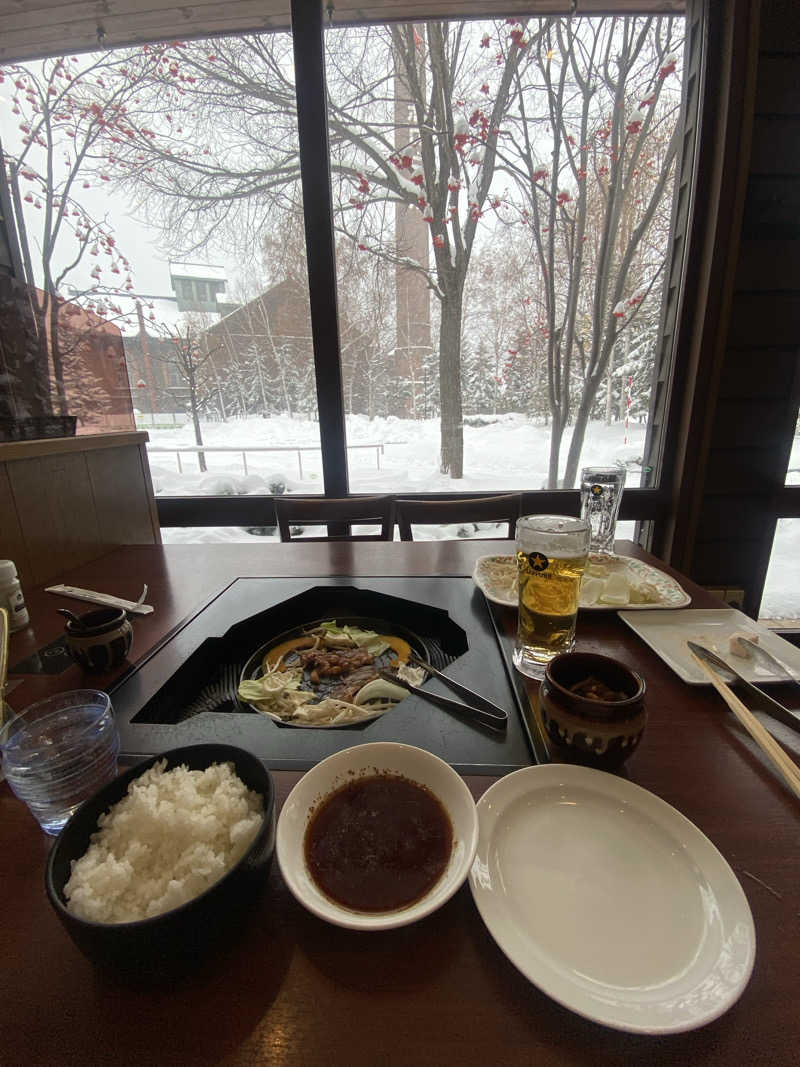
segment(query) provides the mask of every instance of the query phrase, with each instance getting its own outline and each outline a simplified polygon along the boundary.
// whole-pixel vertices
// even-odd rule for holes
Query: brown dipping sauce
[[[314,882],[331,900],[354,910],[376,912],[393,910],[415,903],[439,880],[449,861],[453,843],[453,830],[448,814],[436,796],[426,788],[401,776],[378,774],[359,778],[339,788],[319,805],[307,827],[304,844],[306,862]]]

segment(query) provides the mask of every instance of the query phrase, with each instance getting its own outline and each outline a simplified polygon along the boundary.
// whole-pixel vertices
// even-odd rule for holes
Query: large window
[[[676,187],[687,158],[684,17],[660,14],[619,17],[530,17],[326,28],[323,52],[314,55],[312,30],[149,44],[2,67],[0,122],[8,188],[8,268],[36,294],[37,379],[0,398],[11,417],[37,410],[78,416],[78,432],[98,429],[97,416],[119,403],[150,436],[150,464],[164,524],[262,528],[246,498],[285,492],[447,492],[571,489],[584,463],[625,462],[629,487],[658,485],[643,458],[653,450],[653,382],[664,379],[670,355],[663,333],[667,302],[675,292]],[[76,322],[85,335],[111,336],[102,351],[128,374],[104,391],[79,385],[100,376],[99,357],[71,367]],[[644,493],[626,517],[652,519],[658,506]],[[329,104],[321,142],[313,127],[325,84]],[[335,274],[326,274],[323,219],[329,220]],[[323,176],[329,195],[309,198]],[[335,284],[334,318],[325,314]]]

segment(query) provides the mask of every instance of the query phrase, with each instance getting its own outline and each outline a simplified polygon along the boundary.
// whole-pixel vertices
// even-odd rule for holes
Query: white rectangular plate
[[[695,663],[686,644],[687,640],[692,640],[707,647],[729,663],[745,678],[755,683],[778,682],[785,680],[763,667],[754,660],[731,654],[729,640],[734,633],[757,635],[759,645],[771,653],[787,667],[796,677],[800,677],[800,650],[767,628],[732,607],[720,609],[688,609],[669,612],[639,612],[619,611],[619,615],[664,662],[689,684],[710,684],[708,677]]]

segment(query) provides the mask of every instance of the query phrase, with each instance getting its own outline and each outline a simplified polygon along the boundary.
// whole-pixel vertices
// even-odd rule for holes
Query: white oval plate
[[[748,983],[755,957],[755,929],[744,891],[724,858],[695,825],[654,794],[612,774],[577,766],[552,764],[517,770],[493,785],[478,802],[479,842],[469,881],[477,907],[499,947],[531,982],[562,1005],[589,1019],[623,1031],[659,1034],[691,1030],[717,1018],[734,1003]]]
[[[413,746],[389,742],[376,742],[358,745],[333,754],[308,771],[289,794],[277,821],[276,854],[282,875],[294,897],[315,915],[339,926],[362,930],[383,930],[407,925],[435,911],[453,895],[467,878],[477,847],[478,823],[474,799],[462,778],[445,762],[428,751]],[[450,817],[453,828],[453,848],[448,866],[439,880],[420,901],[401,909],[378,913],[351,910],[331,900],[318,889],[307,868],[304,851],[305,832],[315,807],[330,793],[356,776],[383,772],[401,775],[428,788],[438,797]]]
[[[579,603],[580,610],[597,611],[644,610],[673,609],[683,607],[691,603],[691,598],[674,578],[638,559],[621,555],[605,556],[590,555],[590,561],[608,566],[612,570],[622,570],[630,580],[641,580],[655,587],[658,595],[658,600],[637,604],[633,603],[623,604]],[[503,606],[517,608],[518,604],[515,557],[511,555],[488,555],[477,558],[472,579],[490,601]]]

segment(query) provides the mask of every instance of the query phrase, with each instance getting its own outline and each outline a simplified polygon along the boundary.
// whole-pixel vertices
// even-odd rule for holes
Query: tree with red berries
[[[683,20],[652,19],[549,19],[533,44],[527,84],[518,84],[519,115],[501,149],[502,167],[514,177],[521,196],[521,221],[529,229],[532,250],[538,269],[547,343],[546,362],[551,418],[551,441],[548,482],[551,488],[575,485],[587,424],[616,347],[627,330],[631,330],[645,302],[650,306],[661,296],[657,281],[666,261],[664,236],[669,230],[667,187],[673,174],[678,142],[679,84],[675,74]],[[562,439],[569,424],[573,426],[563,476],[560,480]]]
[[[135,138],[127,110],[137,86],[127,75],[124,62],[110,53],[79,60],[75,57],[46,60],[36,65],[12,65],[0,68],[0,88],[19,127],[12,136],[6,135],[2,154],[24,274],[24,280],[37,340],[36,378],[42,410],[67,413],[66,381],[77,376],[80,351],[86,347],[86,333],[95,331],[105,324],[126,318],[118,298],[134,291],[130,264],[118,247],[109,221],[97,217],[85,206],[92,183],[111,182],[110,171],[115,164],[114,146]],[[50,395],[50,381],[55,385],[55,396]]]

